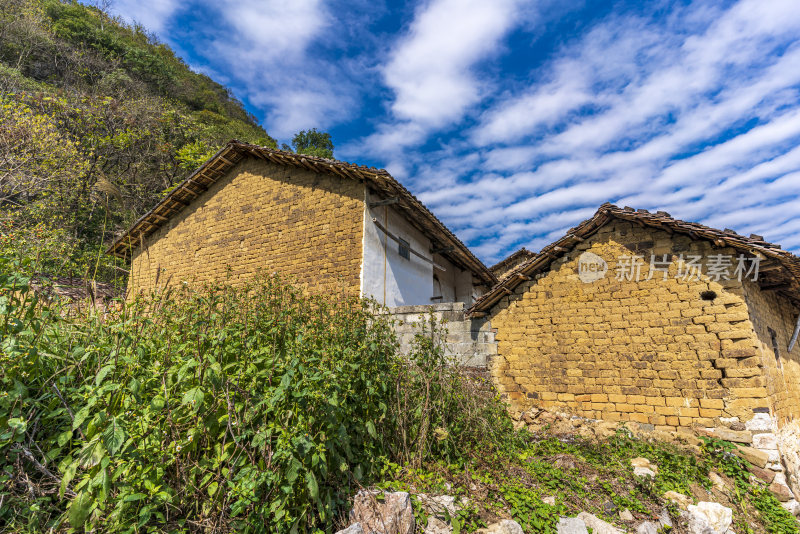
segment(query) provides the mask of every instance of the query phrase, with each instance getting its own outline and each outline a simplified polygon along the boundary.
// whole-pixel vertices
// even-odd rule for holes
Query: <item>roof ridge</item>
[[[697,223],[689,222],[674,218],[664,211],[653,213],[646,210],[637,210],[627,206],[622,208],[607,202],[602,205],[592,217],[583,221],[575,227],[570,229],[565,236],[543,247],[540,252],[517,266],[492,288],[478,299],[467,311],[467,315],[488,311],[514,288],[527,279],[529,271],[547,268],[552,260],[560,253],[566,253],[607,223],[612,218],[627,220],[637,220],[658,229],[662,224],[668,226],[670,230],[688,234],[692,237],[714,242],[717,246],[730,246],[734,248],[745,248],[773,258],[790,274],[792,281],[791,288],[794,300],[800,304],[800,258],[777,245],[764,241],[762,236],[755,236],[760,239],[746,237],[734,232],[730,233]]]
[[[106,252],[124,256],[129,249],[136,245],[138,239],[151,234],[165,222],[181,211],[238,163],[247,157],[256,157],[278,165],[289,165],[320,173],[332,174],[344,178],[354,179],[370,185],[383,194],[394,195],[402,198],[408,206],[397,205],[405,211],[418,214],[419,220],[415,221],[420,231],[439,241],[456,245],[451,257],[459,267],[470,269],[489,286],[497,282],[497,278],[469,248],[416,197],[386,170],[363,166],[328,158],[294,153],[248,143],[233,139],[207,160],[184,180],[173,188],[171,192],[115,239]]]

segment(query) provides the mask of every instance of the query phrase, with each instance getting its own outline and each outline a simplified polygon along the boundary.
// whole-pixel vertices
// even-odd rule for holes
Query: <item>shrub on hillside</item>
[[[56,305],[36,301],[19,269],[0,263],[0,328],[2,355],[0,414],[0,455],[3,508],[0,519],[20,528],[43,529],[58,525],[133,531],[155,527],[164,531],[209,529],[266,532],[328,530],[355,487],[371,481],[384,459],[413,462],[431,458],[454,459],[460,449],[478,445],[502,409],[491,396],[472,397],[466,381],[444,362],[442,354],[421,335],[410,361],[400,357],[388,320],[373,315],[370,303],[340,296],[310,298],[277,277],[265,277],[245,287],[213,286],[197,292],[187,287],[109,310],[105,316],[70,312]],[[460,405],[470,409],[456,413]]]

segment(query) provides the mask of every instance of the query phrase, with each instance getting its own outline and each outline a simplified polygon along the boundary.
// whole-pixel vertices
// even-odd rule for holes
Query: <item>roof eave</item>
[[[506,296],[510,294],[532,274],[547,268],[550,263],[596,232],[600,228],[614,218],[635,222],[657,229],[665,229],[662,223],[668,226],[670,231],[688,235],[694,239],[703,239],[714,242],[718,246],[727,246],[752,253],[757,252],[778,262],[790,275],[792,282],[792,295],[785,291],[784,295],[800,307],[800,260],[789,252],[781,250],[777,246],[768,243],[760,244],[737,234],[730,234],[697,224],[674,219],[662,212],[654,214],[629,208],[621,208],[607,203],[600,207],[593,217],[584,221],[559,240],[545,247],[532,258],[522,263],[489,291],[477,300],[467,311],[468,316],[485,315]]]
[[[316,172],[323,172],[350,179],[378,184],[400,196],[407,205],[407,210],[428,221],[427,232],[448,246],[453,246],[455,252],[447,254],[474,273],[489,287],[497,283],[497,278],[468,248],[411,193],[385,170],[359,166],[335,160],[293,154],[232,140],[172,190],[169,194],[135,222],[107,248],[106,253],[126,258],[139,241],[159,228],[165,222],[182,210],[193,199],[211,186],[234,165],[248,155],[277,164],[294,166]],[[217,178],[205,176],[208,172],[218,173]],[[218,169],[214,169],[220,161],[225,163]]]

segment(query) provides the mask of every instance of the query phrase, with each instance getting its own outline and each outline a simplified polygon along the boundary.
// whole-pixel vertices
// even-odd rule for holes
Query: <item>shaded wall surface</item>
[[[494,332],[488,319],[470,319],[465,316],[466,306],[461,302],[454,302],[432,305],[390,307],[388,311],[397,322],[395,329],[402,353],[407,353],[411,350],[415,335],[429,335],[431,319],[444,330],[444,337],[440,340],[443,344],[447,355],[454,359],[459,364],[466,367],[486,369],[491,359],[498,352]]]

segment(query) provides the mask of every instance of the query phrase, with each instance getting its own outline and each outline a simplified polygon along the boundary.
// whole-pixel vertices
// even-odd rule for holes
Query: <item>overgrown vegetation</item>
[[[553,435],[547,432],[540,435],[518,434],[509,447],[495,449],[488,455],[464,455],[456,462],[432,462],[420,469],[394,464],[387,465],[380,487],[385,490],[430,494],[446,493],[462,499],[462,509],[451,520],[456,532],[471,532],[509,516],[520,524],[525,532],[555,533],[559,517],[570,516],[586,511],[613,523],[619,523],[618,512],[628,510],[636,517],[631,527],[641,522],[657,520],[665,506],[674,520],[679,516],[679,509],[664,499],[664,492],[675,491],[694,499],[720,501],[734,510],[733,531],[747,533],[800,533],[797,521],[763,485],[751,480],[747,462],[731,453],[734,445],[719,440],[707,439],[698,452],[666,443],[637,438],[624,428],[608,439],[585,438],[575,435]],[[659,466],[655,479],[634,476],[630,459],[643,456]],[[712,493],[711,470],[727,477],[730,486],[725,493]],[[428,517],[421,502],[415,504],[417,520],[424,525]],[[554,504],[544,503],[544,497],[553,498]]]
[[[12,235],[42,250],[59,249],[43,265],[63,275],[89,277],[125,285],[124,266],[102,252],[116,233],[124,229],[153,206],[163,195],[232,138],[276,148],[277,144],[224,86],[192,70],[165,45],[139,25],[128,25],[98,9],[72,0],[0,0],[0,218],[14,228],[2,230],[4,239]],[[333,148],[329,135],[314,130],[300,132],[293,143],[304,153],[331,156]]]
[[[500,404],[486,391],[477,391],[448,364],[430,336],[420,336],[410,361],[397,356],[397,344],[387,321],[373,316],[370,303],[344,297],[308,297],[276,277],[265,277],[245,287],[215,286],[196,291],[187,287],[108,310],[102,315],[37,300],[24,273],[37,269],[0,259],[0,331],[2,338],[0,389],[1,520],[15,529],[37,531],[67,525],[117,531],[185,531],[205,529],[268,532],[329,530],[355,488],[377,480],[387,461],[419,466],[438,461],[460,461],[472,451],[500,450],[509,424]]]
[[[100,312],[38,299],[30,287],[29,274],[41,270],[29,260],[15,263],[0,256],[0,519],[10,530],[34,532],[64,528],[135,532],[243,531],[248,532],[333,532],[346,512],[352,495],[362,486],[455,496],[462,502],[458,511],[447,517],[457,533],[470,532],[505,516],[517,520],[527,532],[554,532],[559,517],[587,511],[611,521],[626,508],[640,521],[657,518],[664,506],[663,492],[676,491],[699,500],[716,500],[734,509],[734,530],[741,533],[797,533],[797,522],[763,486],[753,481],[729,443],[708,439],[698,451],[635,438],[624,427],[606,440],[515,430],[500,400],[486,384],[464,377],[442,352],[441,325],[424,322],[409,357],[401,357],[389,323],[375,311],[372,303],[342,296],[310,297],[275,276],[265,276],[242,288],[221,284],[200,289],[185,286]],[[635,477],[629,460],[642,456],[659,466],[656,478]],[[714,469],[730,483],[726,495],[714,493],[708,474]],[[419,525],[428,519],[422,501],[414,500]]]

